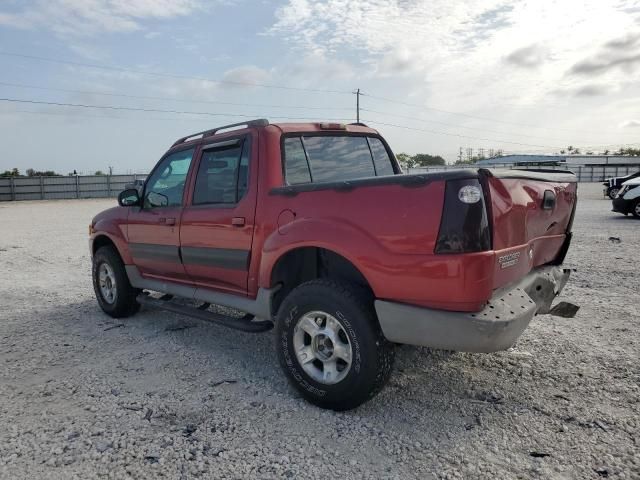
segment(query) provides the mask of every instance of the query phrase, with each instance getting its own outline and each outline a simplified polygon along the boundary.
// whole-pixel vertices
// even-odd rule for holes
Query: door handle
[[[232,225],[235,226],[244,226],[245,224],[245,218],[243,217],[233,217],[232,220]]]
[[[159,223],[164,224],[170,226],[172,226],[176,224],[175,218],[172,218],[160,217],[158,220]]]

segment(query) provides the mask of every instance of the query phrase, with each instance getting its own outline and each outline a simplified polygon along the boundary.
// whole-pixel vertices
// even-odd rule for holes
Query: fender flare
[[[299,219],[275,230],[267,237],[263,245],[259,275],[259,285],[271,289],[271,277],[274,269],[282,257],[292,250],[308,247],[321,248],[332,252],[346,259],[363,275],[375,293],[376,287],[367,274],[364,265],[367,261],[367,255],[357,255],[352,245],[367,245],[369,251],[375,251],[376,256],[388,254],[377,239],[367,232],[343,219],[324,218],[316,219]],[[349,239],[348,244],[343,239]]]
[[[98,222],[93,227],[96,232],[90,236],[90,252],[92,257],[93,255],[95,241],[101,237],[106,237],[115,247],[125,265],[133,263],[132,257],[126,239],[120,230],[110,222]]]

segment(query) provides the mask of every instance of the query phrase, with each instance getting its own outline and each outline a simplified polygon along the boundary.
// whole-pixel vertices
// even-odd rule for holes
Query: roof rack
[[[256,127],[263,127],[269,125],[269,121],[266,119],[258,119],[254,120],[246,121],[243,122],[216,127],[216,128],[195,133],[189,135],[181,138],[174,142],[173,146],[183,143],[190,139],[194,137],[200,136],[203,138],[214,135],[219,131],[225,129],[239,126]]]

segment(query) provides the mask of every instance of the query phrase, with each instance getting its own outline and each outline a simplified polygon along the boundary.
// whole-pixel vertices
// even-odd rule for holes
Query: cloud
[[[570,73],[579,74],[592,75],[605,73],[617,67],[621,67],[627,70],[634,70],[640,63],[640,53],[622,56],[606,56],[600,55],[594,58],[584,60],[577,63],[571,68]]]
[[[345,80],[352,79],[355,75],[355,68],[349,63],[345,61],[328,57],[323,51],[309,52],[296,60],[296,61],[279,68],[279,77],[286,78],[294,77],[299,82],[307,84],[310,79],[314,81],[318,78],[325,78],[333,80]]]
[[[419,54],[414,53],[405,48],[398,48],[384,54],[377,63],[376,73],[382,76],[406,76],[421,69],[421,59]]]
[[[531,45],[529,46],[520,48],[513,51],[505,57],[505,61],[510,64],[520,67],[527,68],[535,68],[540,66],[548,57],[548,49],[539,45]]]
[[[626,36],[611,40],[604,44],[606,48],[613,49],[618,49],[625,50],[632,47],[637,46],[640,39],[640,31],[635,33],[627,34]]]
[[[611,85],[597,84],[588,84],[575,89],[574,95],[580,97],[589,97],[600,96],[605,95],[613,91]]]
[[[33,4],[18,12],[0,12],[0,24],[24,28],[44,28],[53,30],[56,34],[67,35],[94,35],[105,32],[128,32],[141,29],[141,21],[149,19],[164,19],[191,14],[202,7],[201,0],[36,0]]]
[[[269,81],[272,75],[268,71],[253,65],[248,65],[235,68],[227,71],[223,74],[222,78],[223,82],[236,83],[240,85],[263,84]]]
[[[608,72],[612,70],[621,69],[628,72],[633,70],[640,65],[640,32],[634,32],[621,37],[607,41],[595,54],[574,64],[569,71],[569,74],[586,75],[600,75]]]
[[[615,85],[600,83],[589,83],[585,84],[579,84],[576,86],[570,86],[557,88],[549,92],[553,95],[564,98],[570,97],[583,98],[596,97],[613,94],[621,90],[620,85]]]
[[[366,53],[368,59],[378,59],[381,63],[379,70],[384,72],[393,64],[405,70],[411,63],[406,52],[411,52],[411,58],[418,59],[422,70],[436,58],[461,48],[466,48],[470,41],[477,38],[481,30],[483,39],[509,25],[508,16],[513,7],[505,6],[505,0],[482,0],[472,3],[461,0],[422,0],[400,1],[356,0],[348,2],[337,0],[310,1],[306,0],[289,0],[287,4],[276,11],[276,22],[267,32],[272,35],[279,35],[296,48],[317,53],[337,54],[346,48]],[[379,66],[372,62],[374,68]]]
[[[628,120],[620,124],[620,128],[640,128],[640,120],[634,119],[630,120]]]
[[[29,19],[22,16],[9,13],[4,13],[0,12],[0,26],[4,26],[23,29],[31,27],[31,22]]]

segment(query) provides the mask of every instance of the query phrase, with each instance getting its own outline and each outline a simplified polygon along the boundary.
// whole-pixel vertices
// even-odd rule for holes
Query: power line
[[[14,57],[60,64],[114,71],[140,74],[152,76],[172,78],[188,79],[204,81],[209,81],[214,83],[244,86],[300,91],[319,93],[346,94],[351,94],[351,91],[347,91],[324,89],[317,89],[271,84],[265,84],[254,82],[248,82],[212,79],[204,77],[149,71],[123,67],[82,62],[49,58],[33,55],[21,54],[13,52],[0,51],[0,55],[5,56]]]
[[[560,127],[548,127],[514,122],[487,117],[468,114],[460,112],[451,111],[423,105],[410,103],[378,96],[361,92],[360,95],[378,100],[396,104],[420,108],[425,110],[429,110],[447,114],[461,116],[474,119],[510,125],[528,128],[536,128],[556,131],[561,130],[576,133],[599,134],[603,132],[590,132],[559,128]]]
[[[140,74],[154,76],[172,78],[191,79],[203,81],[210,81],[215,83],[247,86],[319,93],[344,94],[351,94],[355,92],[344,90],[316,89],[272,84],[212,79],[204,77],[176,74],[149,71],[117,66],[57,59],[33,55],[22,54],[14,52],[0,51],[0,55],[6,56],[74,66]],[[557,131],[561,130],[579,133],[579,131],[554,127],[547,127],[513,122],[446,110],[392,99],[362,92],[358,90],[358,100],[361,95],[382,101],[430,110],[438,112],[491,122],[530,128],[537,128]],[[120,94],[119,96],[136,98],[132,95]],[[470,127],[456,126],[464,128],[472,128]],[[159,98],[148,97],[152,99],[161,99]],[[281,108],[272,106],[268,108]],[[98,94],[102,93],[92,92]]]
[[[192,103],[216,104],[234,106],[262,107],[267,108],[283,108],[313,110],[352,110],[351,108],[345,107],[324,107],[310,106],[288,105],[252,104],[219,101],[190,99],[155,96],[136,95],[110,92],[104,92],[68,89],[33,85],[4,82],[0,82],[0,85],[12,87],[69,93],[91,95],[96,95],[137,99],[150,100],[159,100]]]
[[[11,110],[0,110],[0,115],[26,114],[69,117],[70,113],[68,112],[54,111],[38,111],[30,110],[15,109]],[[130,120],[132,117],[112,115],[102,115],[83,113],[72,113],[73,117],[104,119]],[[174,122],[178,121],[201,122],[207,121],[203,119],[183,118],[176,120],[175,118],[163,117],[144,117],[144,120],[155,120],[170,121]]]
[[[179,110],[169,110],[150,108],[145,108],[105,105],[79,104],[71,103],[57,102],[41,101],[26,99],[0,98],[0,102],[4,102],[28,104],[37,104],[53,106],[70,107],[111,110],[124,111],[134,111],[150,113],[163,113],[193,115],[214,116],[225,116],[247,118],[257,118],[264,115],[254,115],[214,112],[181,111]],[[291,120],[309,120],[309,117],[285,117]],[[327,119],[323,118],[324,120],[337,121],[344,121],[343,117],[339,119],[335,118]]]
[[[534,135],[524,134],[513,132],[506,132],[478,127],[472,127],[444,122],[433,120],[429,120],[418,117],[409,116],[380,111],[361,108],[360,111],[366,112],[388,116],[406,119],[426,123],[430,123],[442,125],[456,128],[460,128],[472,130],[482,131],[504,135],[510,135],[547,140],[565,141],[563,139],[544,137]],[[579,143],[578,141],[573,143]]]
[[[24,114],[59,116],[69,117],[69,113],[57,111],[39,111],[15,109],[16,110],[0,110],[0,115],[12,115],[17,113]],[[73,113],[73,117],[104,119],[131,120],[131,117],[112,115],[95,115],[84,113]],[[174,122],[178,121],[199,122],[201,123],[207,121],[203,119],[184,118],[178,119],[168,117],[144,117],[143,120],[150,120],[169,121]],[[293,118],[291,117],[269,116],[270,120],[317,120],[310,117],[308,118],[297,117]],[[352,121],[352,119],[342,118],[337,118],[333,121]]]
[[[369,123],[403,129],[423,132],[436,134],[478,140],[523,146],[539,147],[553,149],[559,148],[549,146],[508,141],[485,138],[466,135],[453,133],[434,130],[423,129],[406,126],[375,121],[376,120],[366,120],[365,123]]]

